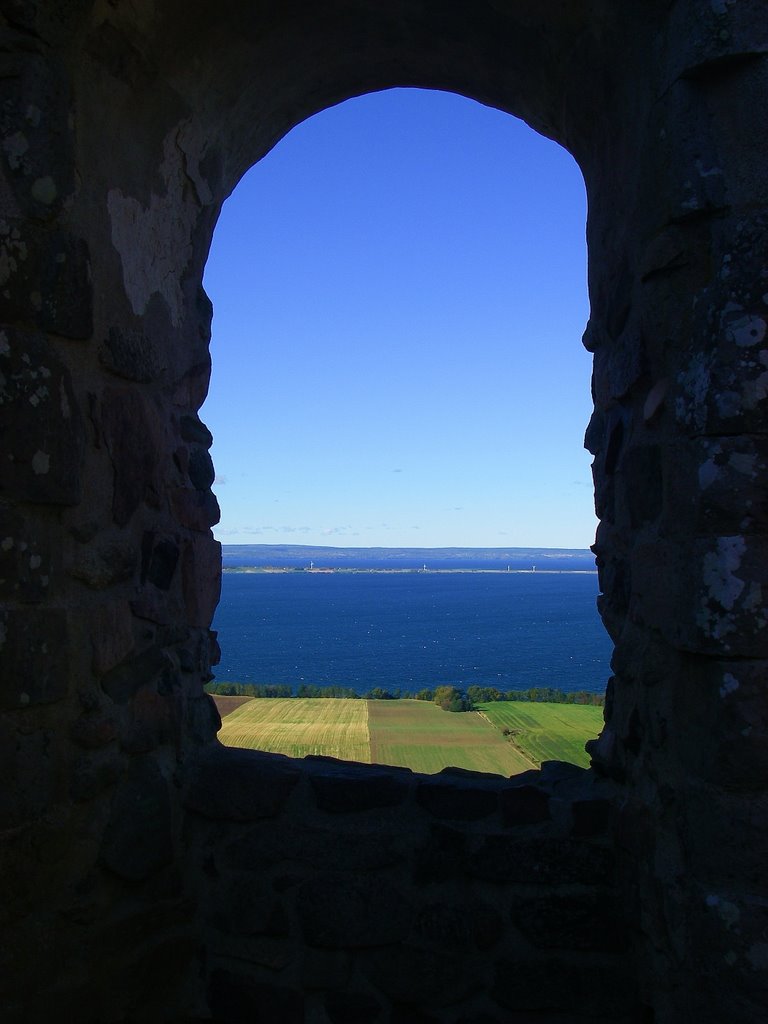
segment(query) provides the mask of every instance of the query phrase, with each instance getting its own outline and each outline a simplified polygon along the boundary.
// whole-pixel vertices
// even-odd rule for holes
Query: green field
[[[585,766],[589,763],[583,743],[598,734],[602,725],[602,708],[592,706],[506,702],[483,704],[479,712],[449,713],[426,701],[305,698],[260,698],[242,702],[242,698],[216,698],[223,722],[219,737],[223,744],[285,754],[292,757],[321,754],[354,761],[404,766],[418,772],[433,773],[450,766],[505,775],[515,775],[549,759],[566,761]],[[503,736],[502,729],[509,729],[509,736]]]
[[[511,741],[538,763],[547,760],[567,761],[585,767],[589,766],[589,757],[584,749],[585,742],[599,734],[603,725],[603,708],[599,706],[508,701],[485,703],[478,706],[481,712],[493,726],[499,729],[509,729]]]
[[[488,723],[477,713],[447,713],[431,702],[413,700],[369,701],[369,726],[371,741],[371,762],[403,766],[422,773],[435,773],[448,766],[495,773],[508,776],[533,768],[532,762],[503,737],[500,731],[489,728]]]

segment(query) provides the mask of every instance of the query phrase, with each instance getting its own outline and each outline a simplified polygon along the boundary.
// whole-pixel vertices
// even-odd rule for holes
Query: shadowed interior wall
[[[655,0],[634,6],[599,0],[446,2],[331,0],[327,3],[177,0],[3,0],[0,4],[0,373],[0,752],[8,785],[2,791],[2,1005],[7,1021],[49,1020],[53,1009],[73,1020],[204,1020],[237,1021],[273,1004],[272,1019],[356,1020],[392,1020],[547,1019],[565,1010],[575,1019],[758,1021],[765,1007],[768,916],[761,848],[766,820],[766,437],[768,274],[765,166],[768,27],[762,0]],[[339,808],[317,780],[328,769],[275,764],[218,749],[216,711],[202,689],[217,651],[209,627],[218,596],[220,565],[209,433],[196,414],[208,389],[210,305],[200,284],[217,212],[241,175],[296,123],[333,102],[391,85],[451,89],[520,116],[573,153],[587,181],[590,311],[584,342],[594,354],[594,413],[585,437],[594,461],[602,616],[615,645],[604,732],[592,749],[594,769],[579,781],[528,779],[529,795],[477,796],[478,779],[453,784],[459,804],[424,795],[423,780],[389,804],[363,769],[344,770]],[[623,940],[611,979],[625,979],[629,1003],[543,1003],[512,981],[524,953],[548,977],[564,959],[530,930],[518,901],[548,900],[545,892],[498,890],[504,909],[493,995],[458,985],[454,1000],[436,1007],[388,984],[383,966],[404,935],[419,950],[449,948],[451,928],[420,928],[426,883],[415,866],[432,824],[430,816],[471,823],[431,841],[469,851],[525,828],[559,911],[550,925],[571,965],[584,953],[584,900],[606,907]],[[327,815],[339,813],[340,864],[385,825],[401,856],[385,866],[419,907],[369,948],[316,930],[338,882],[314,881],[296,846],[335,832]],[[232,849],[256,807],[271,824],[248,832],[286,921],[270,936],[259,900],[237,925],[210,904],[224,871],[245,871]],[[589,826],[617,863],[609,897],[584,876],[571,881],[550,843],[575,838],[574,802],[611,802]],[[441,877],[441,921],[489,899],[465,858]],[[350,905],[380,898],[371,857]],[[243,934],[279,939],[279,951],[243,953]],[[341,960],[363,984],[352,1003]],[[270,775],[285,804],[262,803]],[[241,982],[220,986],[236,959]],[[240,937],[226,952],[220,937],[230,929]],[[458,813],[465,799],[488,814]]]

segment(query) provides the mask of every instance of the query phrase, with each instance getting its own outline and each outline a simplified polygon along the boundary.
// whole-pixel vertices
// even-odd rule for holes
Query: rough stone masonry
[[[410,1024],[763,1022],[768,1001],[768,900],[765,865],[768,700],[766,412],[768,393],[768,23],[764,0],[473,0],[283,0],[0,0],[0,749],[4,783],[0,797],[0,1017],[9,1024],[61,1020],[99,1024],[287,1022]],[[589,198],[590,317],[583,342],[594,355],[594,411],[585,440],[594,458],[601,615],[615,645],[605,721],[588,773],[555,763],[511,781],[450,771],[434,777],[319,760],[301,762],[220,748],[215,708],[202,691],[218,652],[210,627],[221,576],[209,432],[196,415],[208,388],[210,305],[200,283],[217,213],[242,174],[296,123],[352,95],[393,86],[451,89],[514,114],[570,150],[583,171]]]

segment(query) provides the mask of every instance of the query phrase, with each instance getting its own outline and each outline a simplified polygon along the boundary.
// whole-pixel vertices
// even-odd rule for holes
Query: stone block
[[[584,837],[606,834],[612,821],[614,808],[610,800],[600,798],[588,799],[574,800],[571,805],[572,825],[571,830],[573,835],[577,837]]]
[[[103,365],[117,376],[130,381],[142,383],[154,380],[160,372],[160,365],[155,347],[152,342],[141,330],[113,327],[109,329],[107,337],[99,350],[99,356]]]
[[[461,900],[455,903],[447,902],[432,902],[421,907],[416,915],[413,932],[423,940],[436,948],[468,952],[490,949],[497,943],[504,931],[504,925],[500,914],[489,906],[479,903],[471,903]]]
[[[8,509],[0,509],[0,599],[28,604],[37,604],[51,593],[53,581],[59,576],[61,557],[56,547],[53,555],[46,530],[29,518],[17,514]]]
[[[210,489],[215,479],[215,472],[211,458],[207,450],[201,447],[194,447],[190,450],[187,470],[190,481],[195,489],[199,491],[206,491]]]
[[[219,522],[220,518],[220,510],[217,500],[211,491],[201,491],[183,488],[176,488],[171,493],[172,504],[174,513],[180,524],[190,529],[207,533],[210,527]]]
[[[249,829],[227,846],[225,860],[228,869],[261,873],[275,862],[290,863],[323,871],[377,871],[405,861],[411,844],[397,834],[393,835],[375,826],[369,830],[340,830],[342,822],[335,818],[330,828],[322,829],[305,824],[285,822],[278,831],[268,824]]]
[[[108,745],[115,740],[117,733],[114,718],[109,714],[97,712],[84,714],[74,721],[70,729],[70,736],[77,745],[89,750],[98,749]]]
[[[93,302],[88,249],[84,241],[64,231],[51,230],[28,222],[0,221],[0,256],[3,260],[3,269],[0,273],[0,293],[4,300],[4,321],[11,324],[33,324],[45,332],[76,340],[89,339],[93,333],[92,306]]]
[[[213,438],[211,433],[207,426],[201,421],[197,415],[184,415],[180,417],[179,426],[182,438],[186,441],[201,445],[207,449],[211,447],[213,443]]]
[[[576,895],[572,894],[553,893],[539,898],[518,900],[513,903],[511,913],[513,921],[528,940],[538,949],[553,949],[610,952],[621,952],[627,948],[628,937],[613,906],[612,893],[592,891]]]
[[[402,943],[394,946],[367,952],[359,958],[362,970],[373,985],[393,1001],[414,1010],[439,1008],[455,1002],[482,986],[483,982],[481,974],[469,966],[465,957],[452,951],[426,949],[410,943]]]
[[[10,709],[55,702],[66,696],[69,686],[69,659],[68,654],[69,634],[66,612],[54,609],[31,609],[23,611],[0,611],[0,656],[3,666],[2,680],[0,684],[0,707]]]
[[[4,455],[0,463],[0,488],[9,498],[43,504],[75,505],[80,501],[81,462],[84,446],[84,432],[69,373],[41,335],[6,328],[0,331],[0,434],[5,437]]]
[[[77,549],[69,572],[72,577],[81,581],[93,590],[104,590],[133,576],[138,567],[138,553],[132,544],[118,537],[104,537],[93,543]]]
[[[256,751],[217,747],[199,758],[191,767],[184,797],[184,804],[190,810],[212,820],[239,821],[252,821],[276,816],[280,813],[299,780],[300,768],[291,759],[276,755],[266,755]]]
[[[115,523],[119,526],[125,526],[143,500],[155,506],[160,489],[158,458],[164,447],[157,416],[136,388],[124,388],[108,387],[103,393],[101,405],[101,427],[113,467],[113,497],[112,510]]]
[[[128,658],[134,648],[133,620],[128,605],[123,602],[101,602],[89,612],[91,621],[92,669],[98,676],[103,675]]]
[[[197,536],[184,545],[181,565],[183,594],[189,623],[193,626],[207,630],[211,623],[220,598],[221,588],[221,545],[208,536]],[[212,658],[211,665],[218,662]]]
[[[212,920],[213,924],[223,933],[241,935],[263,935],[276,938],[286,937],[289,933],[289,921],[281,901],[268,884],[253,873],[237,875],[217,892]]]
[[[126,752],[133,755],[149,752],[166,743],[172,742],[177,745],[180,741],[182,706],[181,701],[172,693],[159,693],[157,686],[141,686],[134,694],[125,712],[122,716],[119,731],[121,748]]]
[[[529,785],[504,787],[501,791],[499,796],[503,824],[509,827],[520,825],[530,825],[549,820],[550,816],[549,807],[549,794],[536,786]]]
[[[327,759],[308,758],[309,778],[319,808],[330,813],[354,813],[379,808],[397,806],[407,798],[413,774],[407,770],[371,768],[367,766],[353,767]]]
[[[491,996],[499,1005],[511,1011],[558,1011],[569,1014],[575,1009],[587,1019],[600,1019],[600,1015],[631,1014],[636,1008],[635,987],[623,964],[602,963],[599,967],[562,959],[534,959],[521,961],[500,961],[497,965]]]
[[[469,855],[467,838],[463,832],[449,826],[432,824],[426,842],[416,847],[414,861],[414,882],[419,885],[442,882],[463,876],[466,860]]]
[[[6,141],[0,152],[17,211],[39,222],[50,220],[59,214],[74,185],[73,137],[69,107],[70,93],[63,61],[49,48],[43,53],[22,43],[18,37],[4,41],[5,68],[0,84],[0,132]],[[39,7],[15,1],[6,15],[10,24],[28,34],[27,39],[36,39],[39,34]]]
[[[0,830],[16,828],[25,822],[39,818],[55,799],[60,781],[61,764],[50,754],[51,734],[49,730],[39,729],[26,733],[16,728],[10,720],[0,719],[0,769],[8,783],[0,789]],[[4,833],[0,848],[9,842],[8,833]]]
[[[364,875],[346,872],[324,874],[303,883],[298,889],[296,908],[304,939],[311,946],[332,949],[361,948],[381,946],[404,941],[409,929],[414,911],[402,893],[386,880],[374,875]]]
[[[147,581],[160,590],[166,591],[170,589],[180,556],[180,550],[177,541],[173,538],[165,536],[159,536],[152,531],[145,531],[142,540],[142,558],[141,579],[142,585]]]
[[[449,782],[437,778],[433,781],[423,777],[418,780],[416,795],[419,805],[436,818],[470,821],[480,820],[493,814],[498,808],[499,800],[496,788],[483,788],[469,781],[458,780]]]
[[[163,678],[170,678],[175,670],[172,660],[166,651],[160,646],[154,645],[129,657],[103,675],[101,682],[102,690],[117,704],[126,704],[143,686],[158,685]]]

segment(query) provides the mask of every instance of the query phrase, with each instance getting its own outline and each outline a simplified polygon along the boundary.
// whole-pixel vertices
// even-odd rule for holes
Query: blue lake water
[[[225,573],[221,599],[212,628],[218,630],[223,659],[215,671],[217,681],[331,685],[345,685],[362,693],[374,686],[413,690],[447,683],[460,686],[491,685],[503,690],[542,686],[602,692],[608,679],[611,644],[596,612],[597,576],[592,573],[296,573]]]

